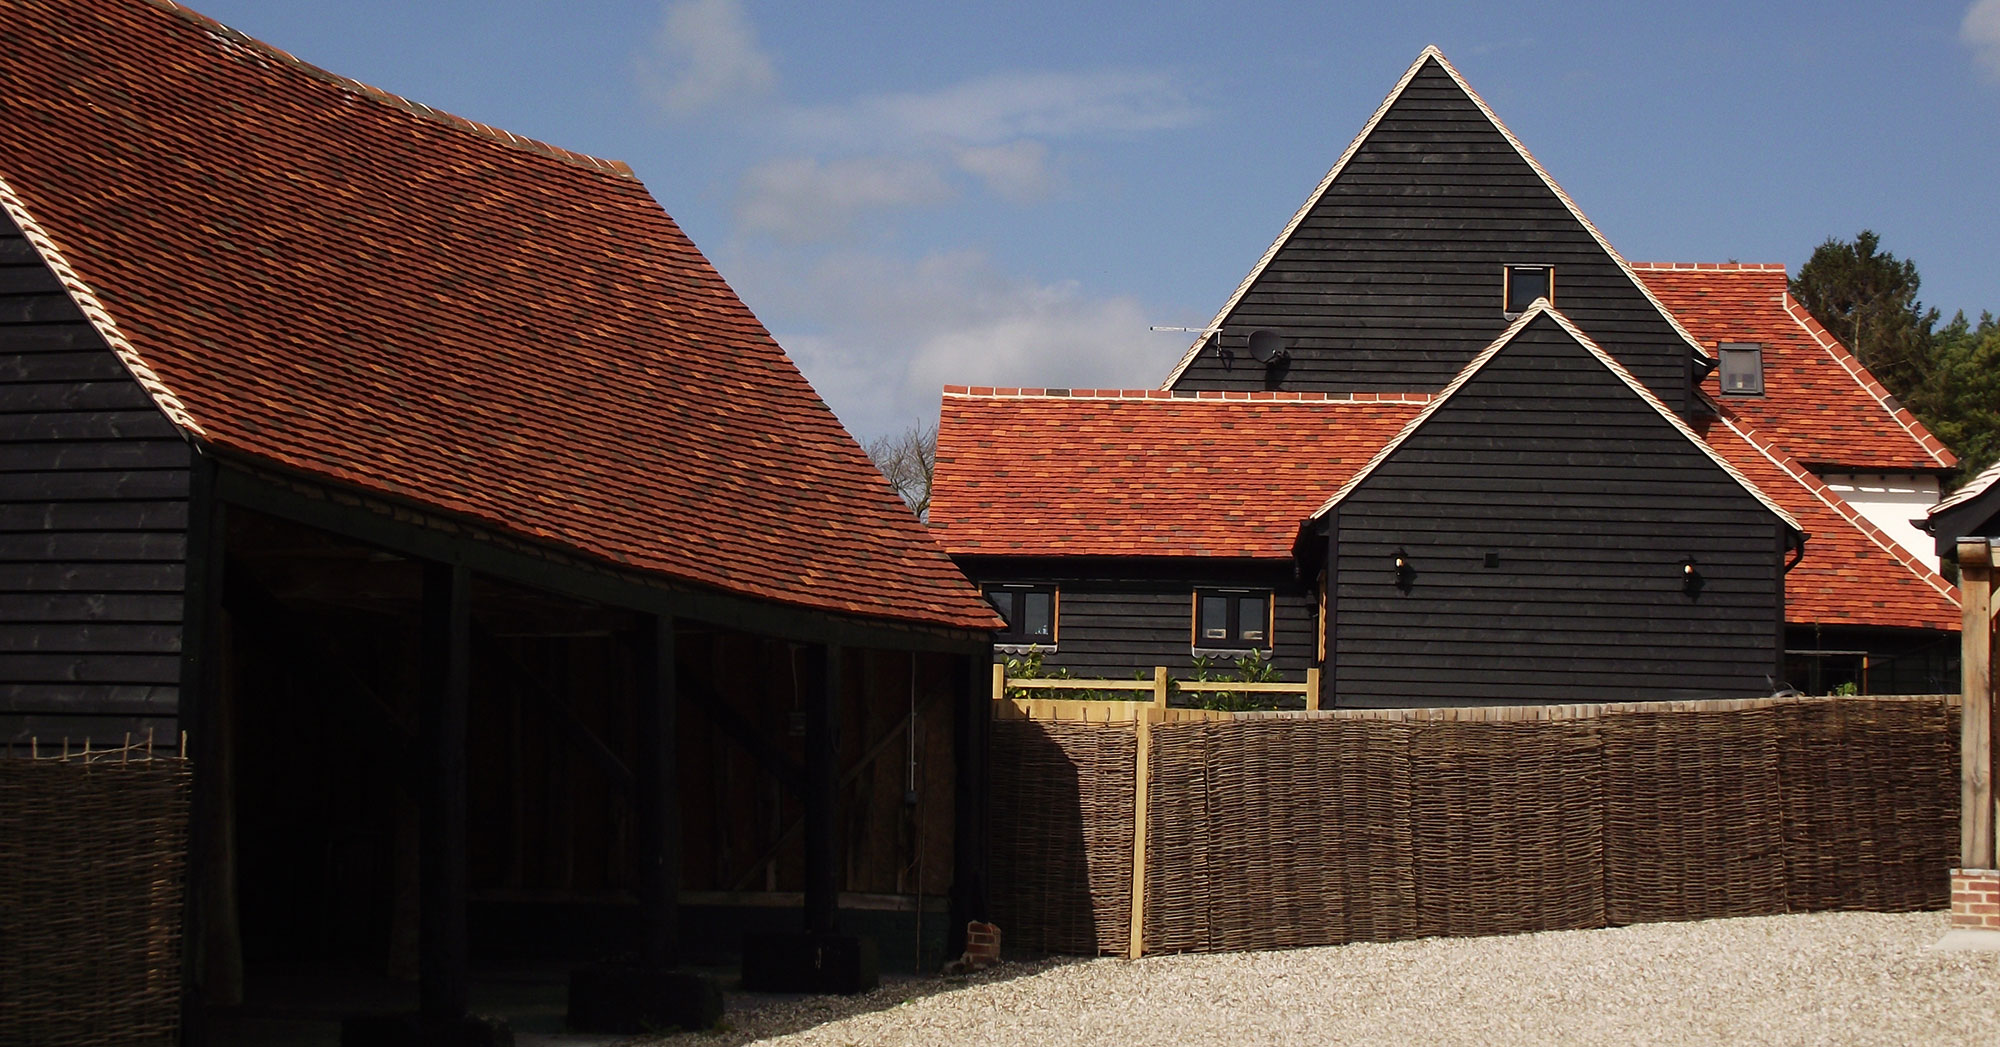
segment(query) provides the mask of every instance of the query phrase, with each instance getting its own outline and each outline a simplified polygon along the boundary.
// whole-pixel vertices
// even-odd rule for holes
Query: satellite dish
[[[1276,331],[1261,329],[1252,332],[1249,336],[1248,345],[1248,352],[1256,361],[1267,365],[1287,357],[1283,339]]]

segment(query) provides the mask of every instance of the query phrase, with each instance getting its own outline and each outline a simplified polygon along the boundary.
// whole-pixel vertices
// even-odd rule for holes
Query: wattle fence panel
[[[1490,934],[1833,909],[1913,910],[1945,907],[1958,830],[1957,696],[1864,697],[1465,709],[1217,713],[1116,702],[996,702],[993,842],[996,915],[1011,946],[1084,954],[1270,949],[1425,936]],[[1146,831],[1134,832],[1143,788]]]

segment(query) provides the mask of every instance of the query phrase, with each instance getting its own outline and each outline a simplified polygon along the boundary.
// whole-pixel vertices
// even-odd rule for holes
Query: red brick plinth
[[[957,975],[983,970],[999,962],[1001,949],[1002,933],[996,925],[972,920],[968,923],[966,947],[961,957],[945,965],[942,972],[949,975]]]
[[[965,959],[976,969],[988,967],[998,962],[1000,958],[1002,938],[1000,929],[992,924],[972,920],[968,925]]]
[[[1951,899],[1950,926],[1955,929],[1988,930],[2000,931],[2000,870],[1984,869],[1951,869]]]

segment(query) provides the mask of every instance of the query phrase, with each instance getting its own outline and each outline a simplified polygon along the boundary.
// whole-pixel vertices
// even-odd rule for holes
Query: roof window
[[[1764,391],[1761,346],[1756,343],[1722,343],[1718,346],[1720,390],[1726,395],[1762,395]]]
[[[1524,266],[1510,265],[1504,268],[1503,283],[1504,314],[1509,319],[1517,318],[1528,310],[1537,298],[1546,298],[1553,304],[1554,296],[1553,266],[1540,265]]]

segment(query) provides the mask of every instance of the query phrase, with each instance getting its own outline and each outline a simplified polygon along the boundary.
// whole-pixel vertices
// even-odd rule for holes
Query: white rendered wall
[[[1911,522],[1923,518],[1930,507],[1940,500],[1938,479],[1928,476],[1887,474],[1825,474],[1821,478],[1861,514],[1906,550],[1937,571],[1940,564],[1932,537]]]

